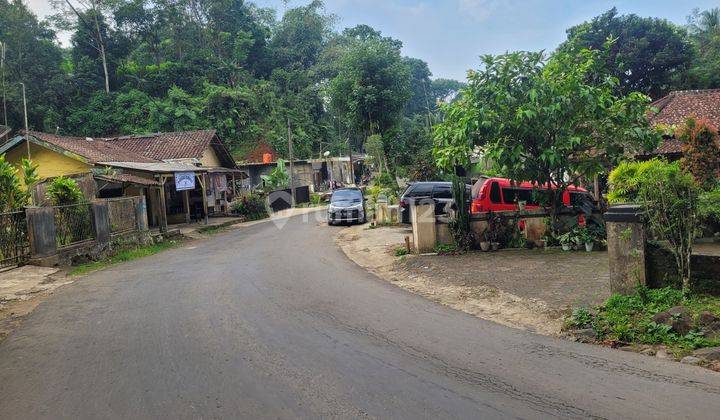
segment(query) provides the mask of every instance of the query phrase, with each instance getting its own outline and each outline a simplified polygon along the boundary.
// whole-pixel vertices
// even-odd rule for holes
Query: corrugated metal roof
[[[159,182],[149,178],[146,178],[130,174],[95,174],[94,178],[110,182],[119,183],[127,183],[148,186],[158,186],[161,184]]]
[[[98,162],[98,164],[112,167],[136,170],[148,172],[161,173],[188,172],[207,172],[208,168],[199,167],[192,165],[178,163],[154,162],[147,163],[141,162],[115,162],[109,161],[107,162]]]

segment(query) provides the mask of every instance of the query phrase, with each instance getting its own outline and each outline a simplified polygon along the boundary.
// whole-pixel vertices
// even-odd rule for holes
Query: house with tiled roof
[[[230,202],[236,193],[236,181],[244,177],[214,129],[195,131],[162,133],[104,138],[73,137],[30,131],[27,136],[21,135],[15,137],[0,147],[0,154],[5,154],[8,161],[18,167],[22,159],[29,157],[37,166],[41,180],[48,180],[60,176],[76,178],[88,198],[103,198],[144,195],[148,204],[151,225],[165,226],[169,223],[189,221],[194,216],[198,218],[209,214],[226,213]],[[191,181],[191,189],[182,189],[175,186],[177,174],[191,174],[184,178]],[[43,188],[42,181],[38,187],[40,192]],[[39,193],[38,198],[41,202],[43,194]]]
[[[672,161],[682,157],[682,142],[674,136],[675,129],[685,124],[686,120],[691,117],[699,119],[704,119],[716,126],[720,126],[720,89],[712,89],[710,90],[697,90],[675,91],[651,104],[653,111],[649,117],[650,123],[653,127],[661,128],[667,133],[664,137],[662,142],[653,152],[642,155],[641,157],[648,158],[656,156],[662,156]]]

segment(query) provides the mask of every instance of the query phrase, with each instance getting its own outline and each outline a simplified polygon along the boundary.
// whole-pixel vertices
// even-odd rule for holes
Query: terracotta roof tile
[[[680,126],[685,124],[687,118],[692,117],[706,119],[716,126],[720,125],[720,89],[713,89],[709,90],[674,91],[650,105],[658,110],[649,117],[651,125],[656,126],[662,125],[673,126]],[[673,137],[663,139],[659,147],[649,155],[662,155],[681,154],[683,142]]]
[[[110,143],[122,148],[152,159],[162,160],[202,158],[203,153],[214,137],[216,132],[215,130],[202,130],[200,131],[193,131],[160,133],[145,135],[127,136],[105,139]]]
[[[96,139],[77,137],[68,137],[32,131],[28,133],[33,137],[80,156],[93,163],[105,161],[144,162],[148,163],[157,161],[155,160],[124,149],[101,139]]]
[[[712,90],[701,90],[679,91],[672,92],[666,96],[652,103],[651,106],[656,107],[659,111],[650,117],[650,121],[651,125],[683,125],[688,117],[704,118],[708,120],[716,126],[720,126],[720,89],[714,89]]]

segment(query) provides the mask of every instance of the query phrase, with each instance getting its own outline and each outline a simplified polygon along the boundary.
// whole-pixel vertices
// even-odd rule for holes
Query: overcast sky
[[[339,16],[338,29],[359,24],[368,24],[388,35],[404,42],[404,54],[427,61],[435,77],[453,78],[464,81],[467,69],[478,67],[478,57],[483,54],[496,54],[511,50],[553,50],[565,37],[565,29],[589,19],[615,6],[623,13],[635,13],[642,16],[654,16],[664,18],[683,25],[693,8],[708,9],[720,5],[718,0],[619,0],[615,1],[597,0],[326,0],[327,11]],[[48,0],[24,0],[40,17],[52,13]],[[276,7],[281,15],[284,6],[281,0],[255,0],[256,5]],[[290,6],[308,4],[309,0],[295,0],[290,2]]]

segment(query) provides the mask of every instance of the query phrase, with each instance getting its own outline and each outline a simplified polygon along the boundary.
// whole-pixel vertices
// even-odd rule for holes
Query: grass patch
[[[399,257],[407,255],[410,253],[408,249],[405,247],[399,247],[394,250],[394,255],[397,257]]]
[[[434,249],[437,254],[444,255],[449,255],[458,253],[458,247],[454,244],[436,244],[435,248]]]
[[[682,291],[671,288],[651,289],[644,287],[638,287],[636,294],[627,296],[613,295],[602,305],[592,311],[586,308],[577,308],[566,322],[566,328],[592,328],[598,340],[606,342],[622,342],[638,344],[663,344],[677,356],[687,354],[693,350],[702,347],[720,346],[720,338],[706,338],[697,322],[698,315],[702,312],[709,312],[720,316],[720,298],[703,295],[684,297]],[[685,307],[692,322],[692,329],[685,335],[679,335],[668,325],[663,323],[659,324],[653,321],[653,315],[678,306]]]
[[[126,249],[119,252],[113,256],[103,260],[97,261],[76,266],[68,273],[73,276],[82,275],[120,263],[137,259],[156,254],[165,250],[175,247],[178,243],[174,241],[168,241],[143,247]]]
[[[226,229],[222,226],[206,226],[208,227],[203,227],[199,229],[198,230],[199,233],[204,234],[210,235],[218,233],[223,231]]]

